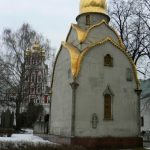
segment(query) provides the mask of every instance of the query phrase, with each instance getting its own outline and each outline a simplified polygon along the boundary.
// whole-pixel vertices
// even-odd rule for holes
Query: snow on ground
[[[17,148],[29,146],[45,145],[56,145],[56,144],[43,139],[37,136],[33,135],[33,131],[28,129],[24,134],[12,134],[12,136],[10,137],[0,137],[0,149],[3,148],[3,149],[5,148],[9,149],[10,148]]]

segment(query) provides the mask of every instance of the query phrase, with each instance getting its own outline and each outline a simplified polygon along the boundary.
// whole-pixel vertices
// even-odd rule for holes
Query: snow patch
[[[15,148],[19,148],[19,149],[27,146],[31,146],[46,145],[56,145],[56,144],[46,140],[44,140],[41,138],[37,136],[33,135],[33,131],[31,130],[25,130],[27,131],[23,134],[12,134],[12,136],[10,137],[0,137],[0,149],[3,149],[1,148],[6,149]]]

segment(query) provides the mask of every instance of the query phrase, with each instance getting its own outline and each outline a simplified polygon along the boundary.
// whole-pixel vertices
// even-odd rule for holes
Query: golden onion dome
[[[31,48],[26,50],[25,55],[30,55],[34,53],[38,53],[42,55],[43,56],[45,56],[45,50],[43,49],[42,48],[39,42],[36,41]]]
[[[107,5],[106,0],[80,0],[80,14],[93,12],[98,13],[108,14],[107,13]]]
[[[36,50],[40,50],[41,48],[40,43],[39,42],[35,42],[33,46],[32,45],[32,49]]]

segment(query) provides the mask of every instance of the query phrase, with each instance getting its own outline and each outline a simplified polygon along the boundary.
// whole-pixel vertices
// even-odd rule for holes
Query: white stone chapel
[[[119,35],[109,24],[110,19],[107,13],[107,5],[105,0],[80,0],[80,14],[76,17],[77,24],[72,24],[65,42],[62,43],[55,62],[53,74],[51,102],[50,114],[49,133],[52,141],[60,143],[77,145],[81,145],[89,147],[110,148],[123,148],[138,147],[142,146],[142,139],[139,137],[140,133],[140,103],[139,99],[140,93],[139,82],[137,77],[136,68],[123,43]]]

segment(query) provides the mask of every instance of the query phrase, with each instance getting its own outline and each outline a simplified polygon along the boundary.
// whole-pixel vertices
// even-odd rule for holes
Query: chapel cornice
[[[70,43],[66,42],[62,42],[62,44],[59,51],[57,56],[55,62],[53,73],[54,76],[55,67],[58,57],[62,49],[63,46],[67,51],[68,49],[69,55],[70,53],[71,68],[72,76],[74,80],[76,80],[80,72],[81,67],[82,63],[83,60],[86,54],[94,47],[99,45],[100,46],[106,43],[110,43],[116,47],[122,52],[124,53],[124,54],[128,59],[132,67],[134,74],[134,75],[136,82],[137,87],[135,88],[139,89],[139,81],[137,75],[136,67],[132,59],[126,50],[121,47],[115,42],[114,41],[112,38],[108,37],[104,39],[103,40],[90,45],[82,51],[81,51],[76,47]]]

